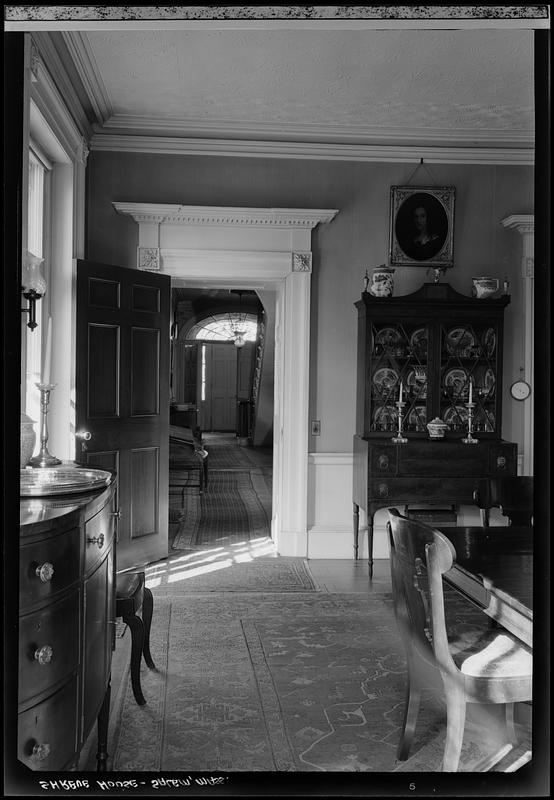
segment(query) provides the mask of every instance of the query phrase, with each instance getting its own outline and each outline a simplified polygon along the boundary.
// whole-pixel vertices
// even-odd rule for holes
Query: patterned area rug
[[[227,545],[270,536],[271,502],[271,474],[267,475],[260,469],[229,471],[210,471],[208,487],[201,496],[196,489],[187,487],[186,483],[182,486],[172,485],[170,493],[170,521],[177,523],[172,545],[172,550],[179,550],[216,545],[224,540]]]
[[[126,675],[110,746],[114,771],[225,772],[348,772],[439,771],[445,730],[444,709],[440,696],[424,695],[410,764],[399,765],[395,758],[403,712],[405,685],[405,656],[397,633],[390,595],[278,594],[165,597],[156,590],[151,647],[157,670],[142,669],[142,682],[147,706],[136,705]],[[471,771],[487,754],[482,742],[473,737],[469,725],[462,756],[461,771]]]
[[[243,447],[238,445],[235,434],[217,433],[204,433],[203,438],[203,444],[209,455],[209,465],[210,471],[226,469],[249,469],[257,467],[272,469],[272,451],[266,448],[250,447]]]

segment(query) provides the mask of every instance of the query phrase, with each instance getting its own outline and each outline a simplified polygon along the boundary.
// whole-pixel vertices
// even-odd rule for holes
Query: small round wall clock
[[[530,395],[531,389],[530,385],[525,381],[520,379],[514,382],[510,387],[510,393],[513,399],[520,401],[527,399]]]

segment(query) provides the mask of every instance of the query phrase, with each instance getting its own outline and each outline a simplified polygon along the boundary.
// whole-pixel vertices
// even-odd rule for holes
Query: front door
[[[202,349],[202,365],[203,377],[201,388],[201,427],[207,431],[236,431],[237,379],[237,348],[231,343],[223,343],[206,343]]]
[[[118,499],[120,514],[116,555],[118,570],[145,564],[166,557],[168,552],[169,313],[170,305],[170,280],[168,276],[84,261],[77,261],[76,461],[94,467],[116,469],[118,476]]]

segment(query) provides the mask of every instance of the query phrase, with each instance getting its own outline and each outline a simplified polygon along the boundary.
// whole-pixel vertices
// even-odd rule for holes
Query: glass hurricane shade
[[[45,295],[47,284],[42,268],[44,260],[28,251],[25,251],[22,262],[22,290],[23,296],[28,302],[28,308],[20,310],[29,314],[29,320],[26,325],[32,330],[37,327],[36,318],[36,301]]]
[[[45,294],[47,286],[43,270],[43,266],[44,259],[40,258],[28,251],[26,251],[23,258],[22,269],[22,288],[24,293],[34,293],[35,298],[41,297]]]

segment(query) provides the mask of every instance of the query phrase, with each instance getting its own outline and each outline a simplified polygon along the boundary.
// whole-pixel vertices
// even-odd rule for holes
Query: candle
[[[473,403],[472,402],[472,381],[470,378],[469,389],[469,404]]]
[[[45,354],[45,360],[42,378],[42,384],[46,385],[50,384],[51,364],[52,348],[52,321],[49,315],[48,321]]]
[[[400,384],[399,395],[399,403],[402,403],[403,397],[403,385],[402,380]]]

